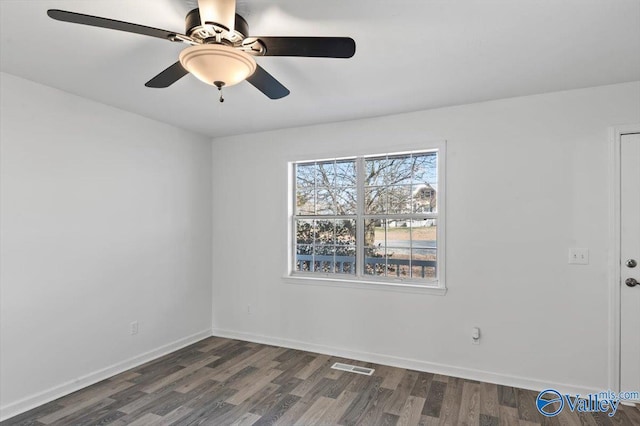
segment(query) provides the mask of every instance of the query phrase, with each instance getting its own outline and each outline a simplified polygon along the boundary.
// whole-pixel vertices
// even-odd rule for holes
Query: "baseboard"
[[[160,357],[197,342],[212,335],[211,330],[207,329],[167,344],[155,349],[133,357],[70,381],[58,385],[46,390],[0,407],[0,422],[34,408],[91,385]]]
[[[563,383],[557,383],[487,371],[466,368],[376,353],[357,351],[294,340],[214,328],[212,332],[213,336],[236,339],[258,343],[284,347],[352,359],[367,362],[432,373],[526,389],[536,391],[540,391],[551,388],[557,390],[563,394],[578,394],[583,395],[602,391],[603,389],[590,388]]]

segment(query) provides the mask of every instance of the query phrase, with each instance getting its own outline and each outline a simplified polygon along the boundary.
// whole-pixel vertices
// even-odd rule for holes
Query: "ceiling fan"
[[[244,18],[236,13],[236,0],[198,0],[198,8],[191,10],[186,16],[186,29],[184,34],[122,21],[55,9],[47,10],[48,16],[56,20],[122,31],[155,37],[174,42],[180,42],[190,45],[180,53],[179,60],[148,81],[145,86],[153,88],[166,88],[190,73],[205,83],[217,87],[220,92],[224,86],[231,86],[246,80],[271,99],[279,99],[289,95],[289,90],[259,65],[255,61],[254,56],[280,56],[303,57],[350,58],[355,54],[355,41],[348,37],[281,37],[269,36],[249,37],[249,27]],[[220,101],[224,101],[221,94]]]

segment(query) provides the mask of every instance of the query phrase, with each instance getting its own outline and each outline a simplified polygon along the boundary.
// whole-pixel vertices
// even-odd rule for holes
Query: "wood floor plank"
[[[435,417],[428,416],[422,415],[420,421],[419,426],[437,426],[441,423],[440,422],[439,418]]]
[[[379,426],[396,426],[399,419],[399,417],[388,413],[383,413],[377,424]]]
[[[155,382],[169,375],[184,369],[185,368],[181,366],[173,363],[164,364],[156,365],[153,369],[145,370],[148,372],[142,374],[138,377],[131,380],[131,382],[137,384],[135,385],[140,385],[140,390],[143,387]]]
[[[273,390],[260,397],[260,392],[244,402],[249,403],[249,410],[253,413],[261,416],[267,413],[284,398],[290,393],[290,391],[300,384],[302,380],[292,377],[289,381],[279,385],[273,383],[267,384],[267,389],[273,386]]]
[[[439,417],[447,388],[450,384],[436,380],[429,382],[429,387],[425,397],[425,402],[422,413],[424,415],[432,417]]]
[[[567,410],[562,410],[556,418],[559,424],[563,426],[582,426],[582,422],[579,416],[574,415],[574,414]]]
[[[63,406],[57,404],[57,400],[41,406],[20,414],[2,422],[0,422],[0,425],[5,426],[25,426],[42,425],[43,423],[39,422],[38,419],[39,418],[57,411],[63,408]]]
[[[259,419],[253,426],[260,426],[267,425],[278,424],[278,420],[282,418],[290,408],[296,404],[300,398],[300,397],[290,394],[285,397],[268,412]]]
[[[430,373],[420,372],[412,390],[410,393],[410,395],[427,399],[427,397],[434,375]]]
[[[101,388],[99,393],[90,392],[87,398],[79,395],[73,400],[77,401],[73,404],[65,405],[62,409],[39,418],[37,420],[44,424],[50,424],[54,422],[93,405],[103,400],[107,399],[113,394],[133,386],[133,383],[129,382],[119,382],[105,388]]]
[[[232,404],[237,405],[241,403],[251,396],[259,391],[263,387],[281,374],[283,372],[279,370],[271,370],[261,377],[252,384],[244,387],[232,396],[228,398],[226,402]]]
[[[212,380],[215,374],[214,370],[210,368],[205,366],[197,370],[191,374],[183,378],[183,380],[177,381],[176,386],[172,389],[176,392],[185,394],[200,386],[208,381]]]
[[[319,382],[324,379],[325,374],[321,368],[319,368],[313,373],[297,387],[291,391],[291,394],[296,396],[303,397]],[[329,378],[325,380],[330,380]]]
[[[260,419],[260,415],[259,417],[258,415],[248,412],[241,416],[230,425],[231,426],[249,426],[254,425],[256,421]]]
[[[330,408],[332,404],[335,400],[325,397],[319,396],[313,403],[294,423],[296,425],[300,425],[304,426],[314,424],[318,422],[322,417],[326,411]]]
[[[295,377],[304,380],[308,379],[312,374],[322,367],[329,363],[329,356],[325,355],[318,355],[314,360],[298,371],[295,375]]]
[[[400,416],[410,394],[414,387],[419,375],[418,371],[404,370],[404,374],[402,379],[395,390],[385,410],[387,412],[394,415]],[[424,397],[414,397],[419,398],[425,399]]]
[[[507,386],[498,385],[498,400],[500,405],[509,406],[507,407],[517,408],[515,393],[514,388]]]
[[[89,417],[89,419],[97,414],[96,417],[100,417],[107,412],[111,410],[115,400],[109,398],[105,398],[98,401],[82,410],[78,410],[62,418],[48,424],[51,426],[59,426],[78,425],[86,422]]]
[[[480,383],[473,383],[465,381],[462,386],[462,395],[458,417],[458,424],[463,426],[478,425],[480,418]]]
[[[193,373],[199,369],[204,367],[220,358],[220,356],[210,355],[205,358],[193,364],[178,371],[161,378],[153,383],[146,386],[142,390],[147,393],[152,393],[180,379]]]
[[[422,410],[426,400],[423,398],[412,396],[408,396],[405,404],[401,410],[399,415],[398,426],[416,426],[420,423],[422,412]]]
[[[458,425],[458,417],[462,400],[463,383],[463,379],[451,378],[448,381],[439,417],[441,425]],[[438,383],[437,381],[432,383]]]
[[[162,420],[162,417],[152,413],[148,413],[137,420],[130,423],[129,422],[129,426],[148,426],[159,425]]]
[[[176,408],[170,412],[162,416],[162,424],[165,425],[169,424],[173,424],[179,421],[190,414],[193,410],[187,407],[181,405]]]
[[[366,387],[360,391],[352,403],[348,408],[343,416],[338,422],[344,425],[347,426],[355,425],[358,421],[372,400],[377,397],[378,390],[383,379],[379,377],[370,376],[372,377],[363,376],[367,378],[366,382]]]
[[[632,423],[632,424],[636,425],[640,425],[640,403],[639,405],[631,406],[622,406],[624,405],[619,406],[619,410],[622,410],[627,416]]]
[[[384,379],[380,387],[392,390],[396,390],[404,375],[404,371],[405,370],[393,367],[388,367],[384,366],[385,367],[383,375]]]
[[[480,383],[480,413],[489,416],[495,417],[499,417],[499,409],[498,390],[497,385],[488,383]]]
[[[517,408],[504,405],[500,405],[499,410],[500,415],[499,422],[500,426],[519,426],[520,422],[518,413]]]
[[[217,381],[222,382],[228,379],[246,367],[251,366],[256,362],[266,357],[273,356],[275,357],[275,348],[271,347],[265,347],[260,349],[243,360],[237,362],[218,372],[217,373],[214,378]]]
[[[478,421],[479,426],[499,426],[499,418],[496,416],[492,416],[481,413],[479,416],[479,423]]]
[[[384,410],[388,402],[393,391],[389,389],[379,386],[376,393],[372,394],[373,397],[365,408],[363,413],[357,421],[356,424],[381,424],[385,422],[389,422],[393,420],[393,424],[397,423],[399,417],[394,415],[389,415]]]
[[[333,402],[332,404],[322,417],[316,424],[329,425],[337,424],[339,419],[341,418],[357,396],[356,392],[351,392],[344,390]]]
[[[201,352],[206,353],[210,352],[214,349],[219,347],[227,343],[228,343],[228,339],[227,339],[212,337],[213,338],[206,339],[208,344],[204,345],[197,345],[199,346],[197,350]]]
[[[354,377],[353,373],[349,373],[340,376],[336,379],[331,379],[326,373],[323,377],[323,379],[327,379],[329,381],[327,386],[323,389],[320,395],[334,399],[338,398],[346,389],[350,384]]]
[[[134,383],[126,381],[115,381],[105,380],[61,398],[57,400],[57,404],[64,406],[75,406],[89,400],[101,397],[109,397],[134,386]]]
[[[544,417],[538,411],[536,407],[536,397],[532,391],[521,389],[514,389],[517,405],[519,415],[519,419],[531,422],[541,422]]]

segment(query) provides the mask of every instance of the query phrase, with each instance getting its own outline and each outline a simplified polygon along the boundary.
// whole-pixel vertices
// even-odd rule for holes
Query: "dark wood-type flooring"
[[[545,418],[535,408],[536,392],[515,388],[361,362],[301,351],[221,338],[212,337],[5,421],[2,425],[314,425],[623,425],[640,425],[640,409],[622,406],[612,419],[603,414],[574,414],[566,409],[557,417]],[[334,362],[344,362],[376,369],[373,377],[330,369]]]

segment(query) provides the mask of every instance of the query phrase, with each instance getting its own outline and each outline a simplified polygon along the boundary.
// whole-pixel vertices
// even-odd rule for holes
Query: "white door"
[[[621,136],[621,275],[621,391],[640,391],[640,134],[630,134]]]

